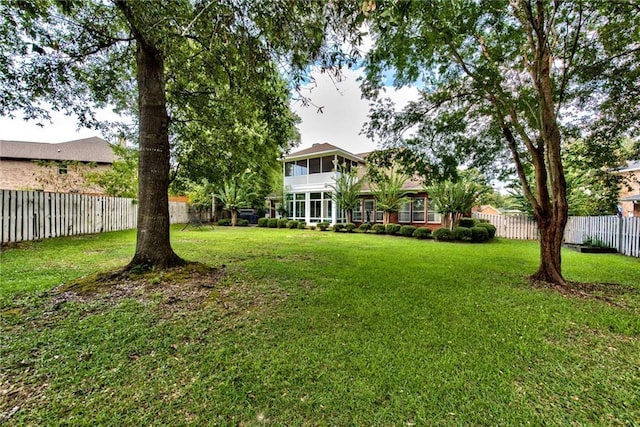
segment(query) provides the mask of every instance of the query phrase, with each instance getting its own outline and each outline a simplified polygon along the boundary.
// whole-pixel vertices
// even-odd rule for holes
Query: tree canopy
[[[217,158],[249,148],[259,153],[261,142],[268,147],[288,143],[294,118],[287,111],[287,91],[304,79],[305,68],[310,62],[320,61],[327,66],[339,65],[344,59],[326,38],[340,36],[337,30],[329,31],[345,5],[331,2],[230,0],[161,2],[120,0],[72,2],[52,0],[9,0],[0,4],[0,40],[4,49],[0,53],[0,114],[10,116],[21,110],[27,119],[47,118],[47,107],[77,115],[81,126],[96,127],[101,125],[94,115],[95,108],[112,106],[121,111],[131,112],[137,117],[139,148],[139,209],[136,252],[129,266],[170,267],[184,262],[172,251],[169,237],[168,192],[171,149],[180,162],[189,154],[189,144],[196,145],[199,156],[209,144],[217,144],[210,158]],[[280,73],[289,73],[290,86],[284,86]]]
[[[366,95],[376,101],[367,131],[390,147],[408,148],[422,154],[435,153],[428,161],[438,164],[450,158],[439,154],[450,151],[458,162],[496,171],[505,163],[507,153],[519,179],[524,194],[532,207],[541,232],[541,263],[533,279],[563,284],[560,251],[568,211],[564,168],[561,153],[568,137],[580,136],[596,140],[621,138],[636,135],[640,124],[640,108],[638,104],[640,63],[640,9],[632,2],[547,1],[539,0],[496,1],[446,0],[428,2],[371,0],[365,10],[375,44],[366,57],[367,78],[363,86]],[[395,86],[415,84],[420,88],[420,99],[400,111],[384,97],[381,88],[391,74]],[[533,171],[533,180],[526,175],[527,166]]]

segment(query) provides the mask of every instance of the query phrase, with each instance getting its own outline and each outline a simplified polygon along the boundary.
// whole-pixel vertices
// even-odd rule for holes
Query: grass
[[[537,268],[537,243],[502,240],[482,245],[441,243],[396,237],[294,230],[246,228],[186,231],[172,228],[173,247],[182,257],[225,269],[225,273],[206,297],[163,293],[164,275],[149,282],[146,293],[115,299],[103,294],[90,299],[58,299],[49,292],[55,287],[83,275],[124,265],[133,254],[135,233],[126,232],[26,243],[3,251],[0,299],[0,416],[12,413],[6,425],[536,425],[636,425],[640,417],[640,260],[621,256],[562,252],[565,277],[571,281],[619,284],[598,287],[593,298],[564,295],[550,289],[532,287],[525,277]]]

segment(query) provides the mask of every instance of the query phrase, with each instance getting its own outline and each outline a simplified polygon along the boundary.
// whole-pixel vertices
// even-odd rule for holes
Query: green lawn
[[[103,295],[87,300],[52,298],[50,290],[64,282],[95,271],[106,271],[125,264],[133,254],[135,232],[122,232],[28,243],[2,251],[0,300],[0,417],[12,413],[5,425],[397,425],[636,425],[640,419],[640,260],[616,255],[563,253],[564,274],[569,281],[622,284],[595,291],[596,297],[566,296],[552,289],[533,288],[525,278],[537,268],[538,243],[501,240],[482,245],[441,243],[399,237],[296,230],[246,228],[184,231],[174,226],[171,237],[176,251],[187,259],[225,268],[224,276],[210,289],[167,295],[163,274],[152,280],[159,290],[116,300]]]

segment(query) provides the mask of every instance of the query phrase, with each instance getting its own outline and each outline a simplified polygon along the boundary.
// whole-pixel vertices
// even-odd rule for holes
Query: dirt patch
[[[626,295],[636,295],[640,294],[640,289],[634,287],[611,283],[595,283],[567,282],[566,286],[551,284],[546,282],[532,281],[534,287],[542,289],[550,289],[558,292],[564,295],[582,298],[599,300],[619,307],[625,307],[624,303],[619,300]]]
[[[190,263],[186,265],[162,271],[151,271],[139,273],[125,270],[89,275],[60,286],[52,291],[50,300],[53,311],[57,310],[67,302],[90,302],[98,300],[109,305],[114,305],[125,299],[131,298],[144,302],[160,300],[166,306],[185,305],[198,306],[209,300],[212,293],[217,294],[216,285],[225,274],[225,267],[215,268],[198,263]]]

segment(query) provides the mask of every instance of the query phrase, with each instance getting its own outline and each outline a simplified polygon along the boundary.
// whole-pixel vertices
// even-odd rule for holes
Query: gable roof
[[[18,141],[10,141],[0,140],[0,158],[8,159],[71,161],[106,163],[112,163],[116,158],[110,145],[104,139],[97,137],[91,137],[82,139],[59,143],[45,143]]]
[[[338,152],[350,158],[362,161],[363,159],[356,155],[338,147],[328,143],[316,143],[309,148],[298,151],[285,156],[285,159],[297,158],[302,157],[308,157],[312,155],[316,155],[333,152]]]

